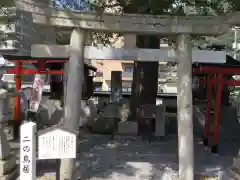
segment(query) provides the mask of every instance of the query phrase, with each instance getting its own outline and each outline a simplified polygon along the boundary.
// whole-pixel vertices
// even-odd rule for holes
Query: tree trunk
[[[145,104],[156,104],[156,99],[158,87],[158,72],[159,62],[134,62],[134,69],[132,85],[131,109],[131,114],[129,120],[134,121],[138,120],[137,119],[137,108],[142,105]],[[159,38],[155,36],[137,36],[137,40],[136,45],[139,48],[144,48],[159,49]]]

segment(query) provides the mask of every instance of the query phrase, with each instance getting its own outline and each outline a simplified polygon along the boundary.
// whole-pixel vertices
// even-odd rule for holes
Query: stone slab
[[[218,174],[218,180],[238,180],[240,177],[240,175],[239,175],[231,169],[226,169],[228,170],[220,171]]]
[[[165,130],[166,122],[166,118],[165,107],[163,106],[157,106],[156,109],[156,119],[155,134],[156,137],[164,137],[166,135]]]
[[[120,122],[118,125],[118,133],[124,135],[137,135],[138,131],[138,126],[137,122],[125,121],[124,122]]]
[[[234,158],[233,161],[233,168],[236,169],[240,174],[240,158],[238,157],[239,158]]]
[[[18,176],[19,172],[19,171],[16,167],[13,171],[6,175],[0,176],[0,180],[16,180]],[[19,177],[18,179],[20,179]]]
[[[16,165],[16,157],[13,155],[9,156],[6,160],[0,160],[0,175],[4,175],[11,171]]]
[[[7,158],[11,153],[11,149],[8,141],[4,131],[3,127],[0,127],[0,160],[3,159]]]

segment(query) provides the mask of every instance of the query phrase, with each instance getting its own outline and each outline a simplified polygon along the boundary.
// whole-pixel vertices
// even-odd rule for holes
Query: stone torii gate
[[[81,93],[82,89],[80,80],[83,74],[84,50],[85,41],[88,31],[116,32],[125,33],[129,33],[151,35],[177,35],[176,52],[177,56],[175,58],[178,64],[178,96],[177,101],[178,113],[178,128],[179,162],[179,180],[194,180],[194,150],[193,133],[192,104],[192,58],[191,35],[216,36],[226,33],[234,25],[240,24],[239,18],[239,13],[223,16],[212,17],[208,16],[196,16],[190,17],[142,15],[122,14],[120,15],[104,13],[99,15],[95,13],[66,11],[54,9],[46,9],[38,8],[32,4],[28,4],[22,7],[24,11],[32,12],[33,22],[39,24],[46,26],[51,26],[69,28],[76,28],[72,33],[70,42],[69,53],[70,60],[68,64],[68,80],[66,83],[67,88],[66,95],[65,120],[68,127],[72,129],[76,129],[77,121],[80,117],[78,105],[81,99]],[[69,159],[62,162],[71,169],[74,165],[74,160]],[[66,176],[68,180],[71,172],[69,168]],[[137,62],[139,59],[135,59]]]

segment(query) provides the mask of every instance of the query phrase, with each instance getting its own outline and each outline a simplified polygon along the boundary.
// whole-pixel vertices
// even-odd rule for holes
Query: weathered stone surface
[[[105,107],[103,107],[96,118],[92,118],[92,120],[89,120],[87,124],[91,132],[100,133],[111,133],[116,130],[118,121],[120,121],[120,111],[121,107],[117,105],[113,104],[106,104]]]
[[[11,112],[12,110],[10,108],[10,100],[8,96],[4,97],[0,97],[0,122],[5,122],[10,119],[12,113]]]
[[[127,102],[123,102],[122,106],[120,110],[121,121],[127,121],[129,116],[130,116],[130,112],[131,114],[130,109],[130,104]]]
[[[237,170],[235,171],[238,171],[240,175],[240,157],[236,157],[238,158],[234,158],[233,161],[233,168]]]
[[[12,171],[5,175],[1,176],[0,175],[0,180],[16,180],[17,176],[18,176],[19,172],[17,168],[13,169]]]
[[[9,143],[7,139],[3,128],[1,126],[0,128],[0,160],[4,159],[10,155],[11,151],[11,149]]]
[[[9,173],[16,165],[16,157],[14,155],[10,155],[6,160],[0,160],[0,175],[4,175]]]
[[[166,135],[165,131],[166,123],[166,115],[165,108],[162,104],[161,106],[157,106],[156,109],[156,117],[155,136],[158,137],[162,137]]]
[[[88,126],[89,130],[94,133],[98,133],[107,134],[112,133],[115,128],[116,125],[114,121],[116,120],[113,118],[100,117],[96,120],[98,121],[91,121],[90,125],[89,123]]]
[[[228,170],[220,171],[218,174],[218,180],[239,180],[240,179],[240,175],[238,175],[235,171],[231,169],[226,169]]]
[[[137,122],[127,121],[122,121],[124,122],[119,122],[118,127],[118,132],[119,134],[128,135],[137,135],[138,131],[138,126]]]

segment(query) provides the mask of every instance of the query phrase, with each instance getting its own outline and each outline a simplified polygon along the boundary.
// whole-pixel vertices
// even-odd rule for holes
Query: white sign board
[[[70,133],[61,129],[56,129],[39,136],[38,137],[38,159],[61,159],[76,158],[76,134]]]
[[[20,136],[20,180],[36,180],[36,123],[30,122],[29,122],[22,125],[21,124],[20,133],[21,133]]]

